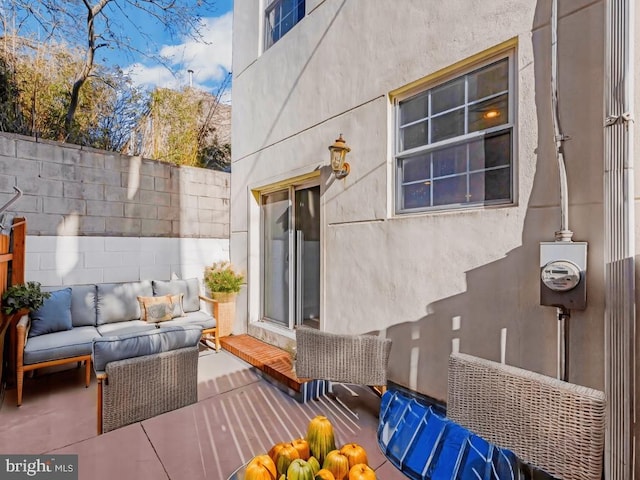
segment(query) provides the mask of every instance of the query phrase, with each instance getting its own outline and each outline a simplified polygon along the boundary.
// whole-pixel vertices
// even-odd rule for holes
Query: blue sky
[[[140,38],[132,40],[137,48],[168,57],[171,70],[160,64],[152,62],[143,56],[132,58],[117,52],[102,52],[106,61],[118,65],[134,79],[135,83],[151,87],[157,86],[177,89],[189,84],[189,69],[193,70],[193,86],[217,95],[222,83],[231,69],[232,18],[233,0],[216,0],[216,12],[204,19],[204,35],[206,43],[197,43],[189,38],[171,38],[161,26],[145,22],[144,28],[153,38],[155,45],[145,45]],[[224,96],[226,101],[230,101],[230,83]]]

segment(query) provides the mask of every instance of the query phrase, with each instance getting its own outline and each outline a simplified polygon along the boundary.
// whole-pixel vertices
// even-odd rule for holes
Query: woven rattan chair
[[[197,383],[198,345],[202,330],[198,327],[189,327],[170,327],[128,335],[101,338],[94,342],[93,356],[98,382],[97,417],[98,435],[197,402]]]
[[[601,480],[605,426],[605,396],[603,392],[510,366],[463,354],[451,354],[449,362],[449,375],[447,416],[453,420],[499,446],[510,449],[526,462],[539,468],[560,479],[571,480]]]
[[[336,382],[358,384],[376,387],[383,391],[386,387],[387,381],[387,369],[392,340],[382,338],[372,335],[346,335],[329,333],[306,327],[298,327],[296,331],[296,375],[301,378],[321,379]]]

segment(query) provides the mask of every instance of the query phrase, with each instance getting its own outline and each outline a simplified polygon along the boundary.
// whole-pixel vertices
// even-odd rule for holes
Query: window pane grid
[[[428,127],[422,146],[428,146],[435,142],[433,133],[434,127],[434,120],[445,115],[450,115],[456,111],[464,108],[463,121],[464,125],[463,130],[459,134],[469,134],[469,123],[470,107],[504,96],[509,100],[509,93],[508,84],[506,89],[501,88],[497,91],[493,91],[486,95],[470,99],[470,81],[478,82],[477,77],[483,73],[496,67],[507,63],[509,59],[504,59],[483,69],[463,75],[461,78],[464,82],[464,92],[462,102],[444,110],[433,113],[433,95],[441,86],[432,88],[410,99],[400,102],[398,107],[400,115],[399,129],[400,137],[397,153],[402,153],[407,150],[407,143],[413,148],[420,146],[411,142],[405,142],[404,137],[408,127],[411,127],[421,123],[428,125]],[[403,121],[403,111],[426,94],[428,98],[428,104],[427,115],[413,118],[409,121]],[[503,125],[507,126],[510,121],[508,109],[504,118],[500,119],[499,123],[493,122],[493,125]],[[501,112],[496,110],[495,112],[497,118],[501,117]]]
[[[265,48],[269,48],[283,36],[305,16],[305,0],[272,0],[269,4],[265,11]]]
[[[506,57],[491,64],[453,79],[398,102],[396,112],[397,211],[401,213],[483,204],[502,204],[512,202],[513,194],[512,156],[513,152],[513,126],[511,115],[511,57]]]
[[[460,144],[407,157],[398,157],[400,194],[399,203],[400,211],[418,211],[446,205],[466,205],[509,202],[512,196],[511,177],[511,167],[512,129],[508,128],[489,137],[483,136],[483,140],[475,140],[475,143],[481,143],[482,151],[494,148],[491,143],[494,139],[503,144],[504,149],[508,149],[508,158],[504,160],[502,164],[491,164],[478,168],[477,163],[490,161],[495,163],[494,159],[476,160],[476,167],[472,161],[474,152],[471,148],[471,142]],[[464,168],[457,171],[439,174],[435,167],[436,161],[435,156],[452,149],[464,150]],[[508,185],[500,185],[500,193],[496,194],[482,190],[482,196],[473,192],[472,178],[479,177],[484,178],[483,184],[485,189],[488,182],[486,177],[493,173],[503,173]],[[406,169],[406,161],[423,162],[427,163],[426,175],[410,177]],[[453,198],[457,196],[458,200],[454,202],[444,202],[438,198]],[[445,167],[454,168],[454,159],[444,162]],[[438,189],[439,185],[445,185],[444,189]],[[458,189],[463,183],[464,191]],[[453,185],[455,191],[450,191]],[[455,182],[456,177],[460,182]]]

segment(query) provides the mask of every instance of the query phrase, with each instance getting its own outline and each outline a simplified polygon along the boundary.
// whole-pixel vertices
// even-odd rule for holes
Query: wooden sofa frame
[[[16,370],[17,404],[19,407],[22,403],[24,376],[25,372],[32,371],[42,368],[77,362],[80,364],[85,361],[85,386],[89,388],[91,375],[91,354],[53,360],[31,364],[24,365],[24,348],[27,340],[30,322],[28,315],[24,315],[19,321],[16,326],[17,332],[17,347]]]

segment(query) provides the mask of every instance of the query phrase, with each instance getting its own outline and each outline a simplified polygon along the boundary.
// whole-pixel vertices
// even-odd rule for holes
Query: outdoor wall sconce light
[[[346,143],[341,134],[340,134],[339,138],[335,140],[333,144],[328,147],[330,151],[331,159],[331,167],[337,179],[345,178],[350,172],[350,165],[344,161],[347,153],[351,150]]]

